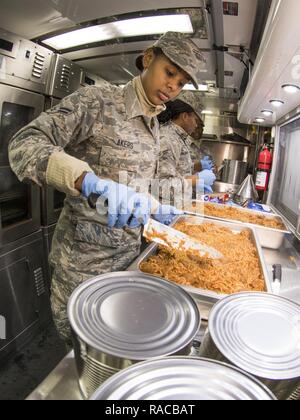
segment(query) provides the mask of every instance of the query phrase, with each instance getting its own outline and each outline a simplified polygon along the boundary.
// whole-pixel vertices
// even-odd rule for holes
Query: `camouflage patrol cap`
[[[175,32],[167,32],[152,46],[155,47],[160,48],[163,52],[172,62],[178,66],[189,75],[195,88],[198,89],[198,85],[201,81],[200,76],[200,67],[205,61],[204,57],[201,52],[198,46],[190,39],[186,38],[186,34]]]
[[[189,91],[182,91],[179,96],[177,96],[176,100],[179,100],[187,104],[192,107],[197,116],[202,120],[202,115],[201,115],[204,108],[204,107],[200,99],[199,94]]]

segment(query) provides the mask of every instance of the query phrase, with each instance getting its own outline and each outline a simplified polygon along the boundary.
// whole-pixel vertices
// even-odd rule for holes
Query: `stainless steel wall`
[[[248,145],[240,143],[228,142],[221,141],[215,140],[206,140],[204,139],[202,143],[202,147],[209,152],[209,153],[213,158],[217,166],[220,167],[225,159],[242,161],[248,163],[249,172],[253,172],[255,159],[256,150],[254,145]]]

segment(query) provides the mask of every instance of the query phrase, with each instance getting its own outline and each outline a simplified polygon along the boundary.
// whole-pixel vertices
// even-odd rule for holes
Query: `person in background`
[[[165,103],[179,95],[185,84],[191,82],[196,86],[200,81],[198,70],[203,61],[201,50],[184,34],[168,32],[146,51],[143,58],[143,74],[135,78],[124,87],[110,85],[82,88],[63,100],[54,108],[44,113],[14,136],[9,144],[9,155],[11,167],[21,181],[35,183],[41,186],[49,185],[67,194],[65,204],[54,235],[50,260],[53,271],[51,290],[52,307],[55,323],[62,337],[70,344],[70,331],[67,316],[67,303],[74,289],[86,280],[104,273],[125,270],[140,253],[141,235],[141,226],[146,223],[150,216],[163,223],[169,223],[179,211],[171,206],[163,206],[146,192],[137,192],[137,187],[156,176],[160,146],[158,116],[165,108]],[[99,213],[89,207],[88,198],[94,193],[107,203],[107,210]]]
[[[209,153],[205,148],[201,147],[203,134],[205,126],[202,117],[199,118],[199,123],[195,131],[191,135],[191,141],[189,146],[191,158],[194,164],[194,171],[199,172],[206,169],[215,172],[216,169],[215,164]]]
[[[214,174],[211,170],[212,164],[209,160],[204,160],[204,167],[199,172],[195,172],[190,153],[191,136],[198,128],[202,124],[201,115],[203,108],[199,97],[194,93],[187,91],[180,94],[176,100],[172,101],[167,104],[167,109],[158,118],[161,124],[160,134],[161,138],[161,147],[159,159],[159,167],[158,174],[161,185],[161,190],[169,193],[170,188],[164,186],[172,184],[173,197],[171,194],[172,203],[176,202],[176,197],[174,197],[174,192],[187,191],[190,189],[188,184],[192,184],[197,193],[203,192],[212,192],[212,186],[216,178]],[[161,199],[165,198],[162,192]]]
[[[202,115],[199,119],[199,123],[197,127],[193,133],[191,134],[190,151],[191,158],[193,162],[198,164],[199,162],[199,158],[202,153],[201,150],[201,146],[203,134],[205,126],[202,117]],[[202,169],[202,168],[203,167],[199,168]]]

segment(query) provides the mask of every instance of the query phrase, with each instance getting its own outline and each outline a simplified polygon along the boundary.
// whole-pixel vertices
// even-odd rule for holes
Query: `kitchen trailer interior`
[[[203,151],[213,159],[217,169],[214,190],[215,194],[233,196],[249,174],[256,188],[260,181],[264,186],[258,190],[260,201],[282,219],[287,233],[282,235],[279,247],[261,246],[261,254],[270,283],[274,280],[273,265],[282,265],[281,297],[300,305],[300,184],[298,167],[300,159],[300,59],[299,0],[239,0],[232,2],[217,0],[141,0],[100,2],[96,0],[47,0],[40,2],[33,0],[0,0],[0,316],[0,387],[11,383],[11,392],[0,394],[0,399],[23,399],[31,394],[29,399],[82,398],[77,382],[74,354],[70,352],[56,370],[57,388],[49,391],[49,381],[37,388],[67,352],[53,328],[50,302],[51,268],[48,263],[54,231],[64,205],[65,195],[51,187],[40,187],[32,183],[21,183],[11,169],[8,157],[8,147],[11,137],[43,112],[59,105],[61,100],[82,87],[112,85],[123,86],[141,73],[136,64],[143,52],[167,30],[185,32],[203,52],[205,63],[199,70],[203,81],[196,91],[191,84],[184,88],[194,91],[203,105],[204,132],[202,142]],[[46,353],[48,344],[54,356],[49,358],[49,367],[42,354],[28,361],[28,373],[33,364],[44,363],[35,381],[24,381],[24,389],[14,396],[13,383],[9,376],[26,352],[38,354],[37,342],[43,343],[40,352]],[[202,323],[201,331],[194,341],[201,343],[211,308],[217,302],[206,296],[199,306]],[[261,169],[260,155],[266,148],[273,157],[269,170]],[[64,386],[64,374],[74,386],[74,392],[67,392]]]

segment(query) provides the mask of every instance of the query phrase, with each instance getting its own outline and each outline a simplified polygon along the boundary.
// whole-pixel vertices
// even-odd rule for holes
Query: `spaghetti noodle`
[[[158,255],[153,256],[141,264],[140,268],[144,272],[164,278],[182,285],[208,290],[223,294],[230,294],[245,291],[266,291],[265,286],[255,245],[251,242],[250,233],[246,230],[236,234],[227,228],[220,227],[211,223],[205,223],[201,225],[190,224],[185,221],[181,221],[176,224],[176,229],[191,236],[216,249],[224,255],[224,259],[220,260],[214,260],[207,258],[200,259],[195,257],[189,253],[182,250],[174,250],[164,247],[160,247]]]
[[[226,206],[222,205],[214,205],[206,202],[204,209],[204,215],[226,219],[236,220],[241,222],[254,224],[274,229],[282,230],[286,230],[286,229],[282,222],[274,218],[266,217],[262,215],[258,215],[250,212],[242,211],[235,207]]]

